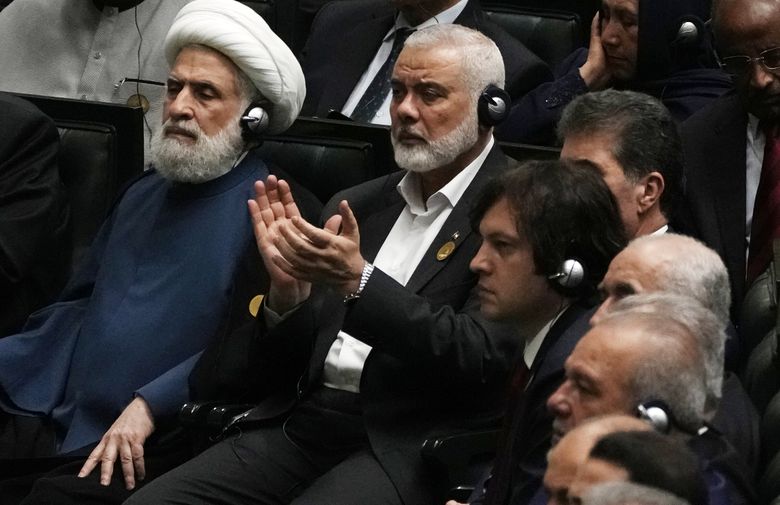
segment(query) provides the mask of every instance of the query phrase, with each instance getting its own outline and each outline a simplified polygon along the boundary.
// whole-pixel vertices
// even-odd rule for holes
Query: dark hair
[[[549,276],[558,272],[563,261],[568,258],[577,259],[585,266],[586,281],[574,291],[567,291],[554,282],[553,286],[568,297],[586,298],[594,294],[612,259],[626,244],[625,232],[615,200],[597,168],[591,162],[555,160],[551,161],[528,161],[514,166],[486,184],[472,211],[472,226],[477,229],[484,214],[499,200],[506,198],[513,213],[518,233],[527,238],[531,246],[537,273]]]
[[[632,91],[610,90],[587,93],[573,100],[564,110],[558,125],[558,136],[562,140],[569,136],[603,134],[614,138],[612,154],[621,166],[627,180],[636,183],[651,172],[656,171],[663,176],[665,185],[660,200],[660,208],[668,220],[672,217],[683,188],[683,157],[682,144],[677,126],[668,110],[660,101],[648,95]]]
[[[707,487],[700,469],[698,458],[681,440],[652,431],[629,431],[612,433],[601,438],[591,450],[589,457],[609,462],[624,469],[628,474],[631,482],[662,489],[688,501],[692,505],[708,505]]]

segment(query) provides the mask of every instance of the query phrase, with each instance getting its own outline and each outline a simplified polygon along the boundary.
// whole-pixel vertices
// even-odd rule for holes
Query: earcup
[[[494,85],[488,85],[482,92],[478,100],[478,118],[481,125],[488,127],[492,127],[498,125],[506,119],[509,113],[511,106],[511,99],[508,93],[504,90]]]

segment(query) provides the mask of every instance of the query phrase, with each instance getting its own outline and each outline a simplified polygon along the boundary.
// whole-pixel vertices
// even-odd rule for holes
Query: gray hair
[[[659,235],[646,235],[632,241],[626,248],[638,247],[654,244],[669,251],[674,251],[674,255],[654,263],[657,283],[664,291],[692,297],[719,317],[725,328],[729,323],[729,310],[731,302],[731,293],[728,272],[720,256],[714,251],[696,239],[683,235],[668,233]]]
[[[663,490],[643,485],[623,481],[602,483],[593,486],[582,495],[582,505],[690,505],[687,501]]]
[[[439,24],[416,31],[406,40],[404,47],[423,49],[436,47],[441,48],[451,48],[459,51],[462,70],[462,77],[467,87],[472,94],[475,103],[481,92],[490,84],[503,88],[505,83],[505,70],[502,56],[496,44],[488,37],[476,30],[456,24]]]
[[[681,139],[676,125],[670,113],[660,101],[648,95],[632,91],[607,89],[603,91],[586,93],[576,98],[565,107],[557,128],[559,139],[564,140],[570,136],[602,134],[609,134],[614,140],[611,154],[620,164],[628,181],[636,183],[653,171],[659,172],[664,178],[665,187],[660,199],[661,210],[669,218],[682,192],[683,164],[683,155]]]
[[[677,424],[686,431],[695,432],[703,422],[712,420],[721,396],[723,373],[722,351],[726,337],[723,325],[716,315],[693,298],[664,292],[628,296],[614,304],[604,318],[598,324],[629,325],[643,334],[646,346],[642,349],[645,358],[640,359],[631,381],[632,395],[637,404],[651,400],[661,400],[669,407]]]

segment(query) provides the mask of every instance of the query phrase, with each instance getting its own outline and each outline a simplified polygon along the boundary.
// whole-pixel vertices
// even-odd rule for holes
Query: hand
[[[77,476],[82,478],[88,476],[100,462],[101,468],[100,485],[108,486],[111,480],[115,462],[119,457],[124,477],[125,485],[128,490],[132,490],[135,486],[136,481],[145,479],[144,453],[143,444],[155,429],[152,414],[145,400],[141,397],[136,397],[125,409],[104,435],[98,445],[90,454]]]
[[[282,269],[276,266],[274,259],[281,256],[274,242],[279,233],[278,229],[282,222],[286,222],[295,217],[300,217],[300,213],[294,201],[288,184],[283,180],[277,181],[276,176],[270,175],[265,182],[257,181],[255,185],[256,199],[248,201],[249,212],[253,223],[257,246],[271,280],[267,301],[268,307],[280,313],[285,312],[307,298],[310,294],[311,284],[300,280],[288,274]]]
[[[579,70],[581,76],[590,90],[595,91],[606,89],[612,81],[612,76],[608,66],[606,56],[602,44],[601,35],[600,16],[598,12],[592,20],[591,26],[590,39],[587,60]]]
[[[358,224],[347,202],[341,201],[338,208],[339,213],[330,218],[322,229],[313,226],[300,217],[295,217],[279,226],[280,235],[273,242],[282,256],[273,258],[274,264],[292,277],[311,282],[320,282],[332,285],[344,295],[355,292],[358,288],[365,261],[361,255],[359,246],[360,242]]]
[[[456,500],[450,500],[444,505],[468,505],[468,504],[455,501]]]

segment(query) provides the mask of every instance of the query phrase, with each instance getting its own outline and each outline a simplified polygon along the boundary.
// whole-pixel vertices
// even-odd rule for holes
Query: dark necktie
[[[761,126],[765,133],[766,143],[759,184],[754,205],[746,279],[748,287],[767,268],[773,256],[772,249],[773,239],[780,238],[780,128],[776,125]]]
[[[390,90],[390,79],[394,65],[403,46],[405,41],[414,30],[409,28],[399,28],[395,31],[393,45],[391,51],[387,59],[377,73],[356,106],[351,116],[355,121],[364,122],[371,122],[384,102],[387,95]]]

